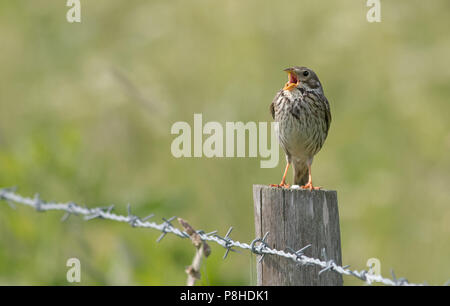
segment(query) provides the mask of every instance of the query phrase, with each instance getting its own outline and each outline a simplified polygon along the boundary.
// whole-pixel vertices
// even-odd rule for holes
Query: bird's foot
[[[311,182],[307,183],[307,184],[300,187],[302,189],[309,189],[310,191],[315,190],[319,190],[323,187],[317,187],[313,186]]]
[[[290,188],[290,185],[285,183],[281,183],[279,184],[270,184],[271,187],[284,188]]]

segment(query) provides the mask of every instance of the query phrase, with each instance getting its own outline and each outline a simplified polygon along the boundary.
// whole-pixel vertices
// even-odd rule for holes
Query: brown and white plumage
[[[287,165],[281,184],[275,186],[287,187],[290,186],[285,183],[285,178],[288,167],[292,163],[294,170],[294,184],[310,189],[318,189],[313,187],[311,179],[311,166],[314,156],[319,152],[323,145],[327,136],[331,121],[331,115],[328,101],[324,94],[322,86],[316,74],[309,68],[296,66],[285,70],[289,73],[289,79],[284,88],[277,93],[270,106],[270,110],[273,118],[278,124],[277,134],[281,145],[286,155]]]

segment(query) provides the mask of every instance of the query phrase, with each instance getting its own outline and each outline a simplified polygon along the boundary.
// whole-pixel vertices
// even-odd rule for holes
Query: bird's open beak
[[[284,90],[289,90],[289,91],[293,89],[298,85],[300,81],[299,81],[297,76],[293,68],[288,68],[283,70],[288,73],[288,81],[285,85],[283,89]]]

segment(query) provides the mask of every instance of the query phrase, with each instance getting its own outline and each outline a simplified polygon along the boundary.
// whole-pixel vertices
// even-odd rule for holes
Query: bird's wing
[[[326,97],[324,96],[323,96],[326,107],[325,113],[325,117],[327,129],[327,135],[328,133],[332,119],[331,114],[329,103]]]
[[[275,119],[275,104],[280,97],[281,93],[282,95],[282,90],[280,90],[275,96],[271,104],[270,105],[270,112],[272,116],[273,119]]]

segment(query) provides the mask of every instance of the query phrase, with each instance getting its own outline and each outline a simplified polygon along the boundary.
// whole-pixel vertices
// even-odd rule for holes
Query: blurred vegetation
[[[268,107],[275,93],[287,79],[282,69],[292,65],[303,65],[313,68],[319,75],[331,104],[333,120],[328,140],[313,164],[315,183],[338,191],[339,197],[344,263],[363,270],[368,257],[381,259],[383,274],[389,275],[390,269],[414,282],[444,283],[450,276],[450,154],[450,82],[449,1],[382,1],[382,23],[367,23],[365,1],[211,1],[203,0],[143,1],[82,1],[82,24],[69,24],[65,19],[65,1],[0,1],[0,187],[18,185],[20,193],[31,196],[38,191],[45,200],[74,201],[91,206],[115,204],[119,212],[125,213],[126,203],[132,203],[136,214],[143,215],[153,212],[158,217],[181,216],[198,228],[225,233],[229,226],[234,226],[233,238],[249,242],[254,236],[251,184],[279,182],[284,166],[282,154],[277,169],[260,169],[258,158],[173,158],[170,152],[170,126],[177,121],[193,122],[193,113],[203,113],[203,121],[270,121]],[[59,212],[40,214],[24,206],[12,211],[7,205],[0,205],[0,284],[66,284],[66,259],[78,256],[82,265],[82,284],[104,284],[181,285],[187,280],[183,269],[192,261],[194,250],[189,241],[169,236],[157,245],[158,232],[97,220],[86,223],[76,217],[61,225]],[[199,284],[254,284],[254,255],[233,253],[223,262],[223,248],[213,245],[211,255],[204,268],[208,276]],[[345,284],[362,284],[346,277]]]

